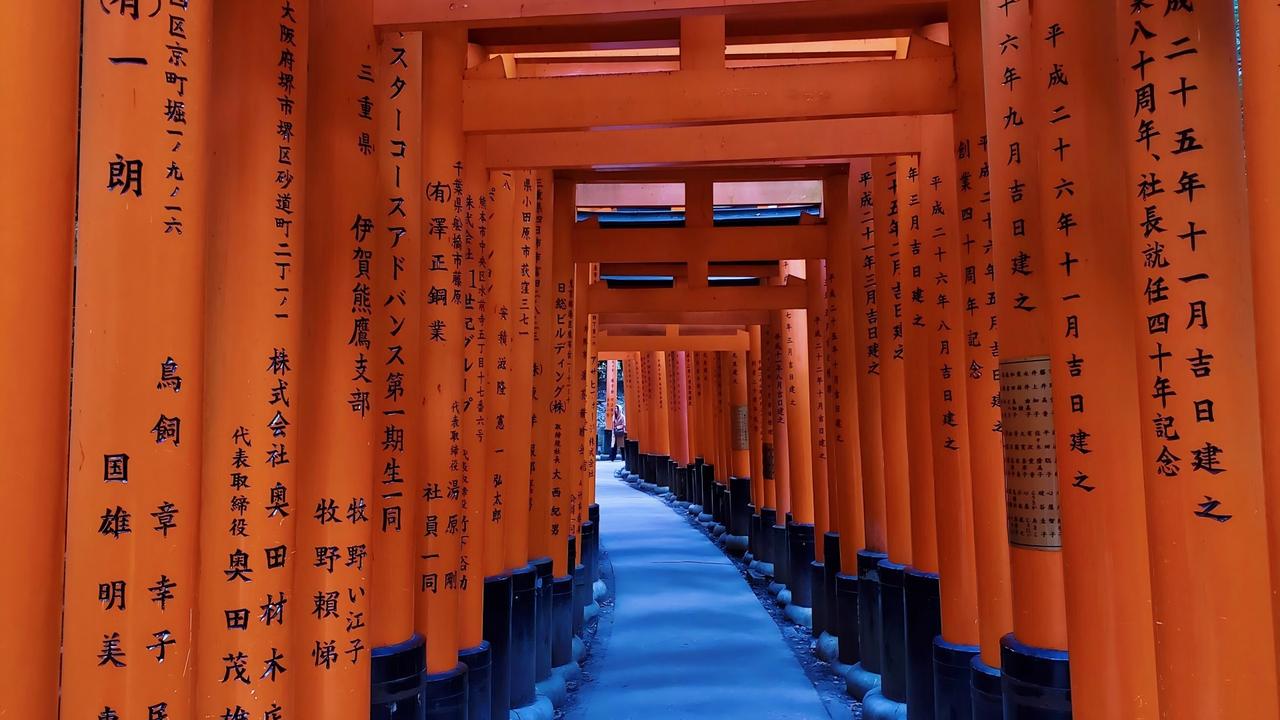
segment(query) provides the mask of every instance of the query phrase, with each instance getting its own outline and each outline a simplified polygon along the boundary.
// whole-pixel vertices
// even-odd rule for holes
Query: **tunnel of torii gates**
[[[1264,0],[890,0],[51,0],[0,4],[0,262],[13,271],[0,286],[5,501],[0,716],[25,720],[499,718],[543,705],[570,665],[599,571],[594,479],[598,361],[626,381],[626,477],[659,486],[726,526],[724,543],[788,588],[794,613],[838,641],[838,665],[869,718],[1276,718],[1280,565],[1280,305],[1267,289],[1280,262],[1280,5]],[[804,207],[785,224],[716,220],[716,208]],[[587,211],[665,207],[670,221],[627,226]]]

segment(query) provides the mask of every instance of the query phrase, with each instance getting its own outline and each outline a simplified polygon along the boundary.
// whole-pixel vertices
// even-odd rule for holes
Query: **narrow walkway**
[[[615,597],[610,627],[601,627],[594,681],[584,684],[581,696],[568,717],[574,720],[653,720],[725,718],[796,720],[829,720],[828,712],[774,623],[733,564],[712,543],[660,501],[630,487],[612,475],[620,463],[597,464],[597,501],[601,509],[601,544],[612,563]]]

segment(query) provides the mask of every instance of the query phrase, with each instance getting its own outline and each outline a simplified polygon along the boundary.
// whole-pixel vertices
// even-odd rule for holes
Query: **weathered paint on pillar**
[[[284,3],[235,2],[220,6],[214,18],[214,96],[239,96],[244,102],[214,104],[212,120],[213,172],[219,191],[212,196],[207,280],[218,301],[206,304],[206,377],[203,475],[201,493],[199,605],[196,616],[197,646],[203,650],[196,672],[196,716],[217,717],[240,710],[252,717],[274,711],[294,713],[294,675],[280,670],[262,677],[270,658],[286,669],[303,660],[307,651],[294,644],[287,602],[294,593],[295,564],[287,561],[290,551],[296,552],[298,437],[299,370],[303,323],[301,274],[304,251],[306,91],[308,80],[308,5],[293,4],[289,18],[283,17]],[[244,552],[254,568],[250,582],[230,581],[224,571],[228,557]],[[215,659],[244,657],[249,681],[224,679],[224,663]]]
[[[849,278],[844,303],[851,305],[854,324],[849,339],[843,343],[853,348],[850,354],[853,360],[852,379],[856,386],[857,432],[847,425],[842,426],[849,442],[854,443],[858,453],[862,487],[861,498],[865,548],[875,552],[885,552],[887,544],[885,480],[880,400],[882,355],[884,339],[880,300],[877,283],[877,266],[875,242],[879,215],[876,210],[873,189],[877,161],[867,159],[851,162],[849,182],[852,243],[848,268]],[[852,547],[855,563],[848,567],[856,567],[856,552],[862,548]],[[850,334],[850,329],[841,323],[842,331]]]
[[[1050,462],[1055,450],[1047,432],[1051,420],[1033,409],[1048,404],[1051,382],[1047,371],[1041,374],[1048,354],[1046,277],[1049,263],[1042,250],[1039,202],[1048,189],[1039,187],[1037,168],[1037,129],[1033,117],[1042,110],[1036,96],[1044,81],[1033,76],[1030,4],[982,0],[984,82],[989,153],[993,254],[998,321],[1007,523],[1009,534],[1014,635],[1023,643],[1040,648],[1067,649],[1065,601],[1055,470]]]
[[[412,440],[419,436],[423,409],[416,399],[422,395],[420,355],[421,304],[415,301],[421,293],[422,174],[421,115],[422,65],[422,37],[420,33],[387,33],[380,37],[378,82],[384,107],[377,113],[379,201],[382,208],[378,223],[372,286],[375,314],[371,377],[374,382],[375,450],[372,468],[376,491],[371,499],[373,569],[371,587],[371,640],[375,647],[400,643],[413,636],[415,599],[420,581],[415,574],[419,522],[416,498],[406,488],[410,478],[421,477],[421,444]],[[421,519],[424,536],[440,533],[439,516],[427,515]],[[425,591],[437,595],[444,578],[429,576],[421,580]]]
[[[903,295],[903,263],[899,240],[902,235],[898,196],[898,159],[877,157],[873,162],[873,194],[875,209],[875,256],[878,317],[885,319],[880,332],[880,399],[886,517],[887,554],[892,562],[908,566],[912,560],[912,542],[906,417],[904,328],[905,302]]]
[[[134,5],[93,4],[84,8],[73,372],[63,637],[61,718],[98,718],[103,711],[129,718],[159,712],[175,718],[192,716],[196,658],[191,619],[196,607],[202,420],[205,252],[212,51],[212,3],[198,2],[149,14]],[[227,582],[249,582],[242,569],[268,574],[264,557],[235,552],[222,558]],[[243,671],[256,677],[267,657],[246,658]],[[210,649],[205,666],[219,659]],[[60,34],[48,28],[41,37]],[[46,706],[36,716],[52,714]]]
[[[729,372],[727,384],[729,388],[728,406],[731,446],[731,474],[737,477],[749,477],[751,472],[749,426],[749,399],[747,353],[743,351],[725,352],[725,357]]]
[[[925,268],[929,259],[922,238],[922,224],[929,209],[922,208],[918,156],[899,156],[897,164],[897,192],[899,217],[904,353],[904,384],[907,462],[907,474],[910,490],[910,521],[912,537],[912,567],[921,572],[938,573],[937,530],[935,519],[935,488],[932,448],[933,429],[929,404],[929,362],[931,343],[930,333],[932,306],[926,302],[932,277],[927,281]]]
[[[417,517],[423,521],[434,515],[445,529],[430,536],[424,528],[413,528],[418,539],[416,629],[427,638],[427,670],[431,673],[447,672],[457,665],[459,648],[476,646],[481,640],[477,611],[481,584],[475,580],[480,563],[468,541],[476,532],[463,499],[467,443],[473,424],[464,424],[463,346],[464,340],[462,255],[464,208],[471,189],[464,187],[464,147],[461,126],[461,85],[466,55],[465,35],[457,29],[434,29],[423,33],[422,110],[422,217],[420,271],[421,295],[419,355],[422,418],[417,439],[422,448],[420,481],[409,486],[417,497]],[[435,593],[424,587],[426,577],[436,577]]]
[[[957,178],[952,120],[942,115],[922,119],[921,185],[922,197],[921,237],[925,247],[926,305],[930,305],[929,386],[938,542],[942,637],[950,643],[976,646],[980,640],[969,445],[966,386],[964,380],[964,335],[960,246],[958,241]]]
[[[571,454],[573,472],[570,481],[571,498],[569,515],[572,519],[572,533],[576,536],[585,517],[584,496],[586,480],[585,457],[588,445],[587,435],[589,430],[594,431],[594,398],[588,398],[588,373],[595,372],[595,368],[590,365],[590,322],[585,300],[591,281],[591,271],[589,263],[575,263],[573,273],[574,286],[573,297],[573,364],[572,385],[574,402],[573,439]],[[582,556],[582,543],[577,543],[578,558]],[[654,441],[660,440],[655,426]],[[666,441],[665,432],[661,436],[661,443]]]
[[[293,614],[295,658],[289,670],[295,674],[297,716],[368,713],[369,704],[371,531],[368,509],[374,486],[373,472],[375,413],[371,400],[376,392],[373,297],[369,293],[375,259],[380,252],[378,230],[376,116],[389,108],[378,91],[376,39],[371,24],[371,2],[339,5],[318,3],[313,6],[309,86],[306,235],[309,245],[303,261],[303,310],[307,318],[300,355],[298,412],[307,429],[299,434],[296,557],[305,558],[296,569],[293,596],[319,610]]]
[[[981,659],[988,667],[999,668],[1001,661],[1000,639],[1013,630],[999,391],[999,346],[997,338],[997,301],[995,293],[995,268],[991,232],[990,191],[982,61],[981,0],[952,0],[950,7],[950,38],[956,53],[960,101],[953,116],[957,173],[958,243],[956,247],[962,271],[960,295],[963,299],[964,369],[976,562]]]
[[[0,107],[0,133],[17,141],[7,147],[7,162],[22,170],[3,174],[0,186],[0,262],[15,270],[0,289],[3,346],[25,350],[5,354],[2,392],[21,412],[21,422],[8,423],[0,445],[12,483],[5,486],[6,503],[22,511],[11,513],[3,534],[7,546],[22,550],[9,553],[4,562],[5,575],[24,580],[22,590],[0,596],[0,614],[14,620],[5,637],[13,650],[0,657],[0,690],[7,712],[18,718],[49,715],[58,704],[67,487],[67,419],[69,408],[72,290],[75,217],[80,29],[80,3],[63,0],[43,3],[9,3],[0,8],[0,62],[6,70]]]
[[[1146,476],[1157,665],[1164,718],[1278,716],[1275,650],[1264,491],[1251,275],[1241,264],[1250,254],[1233,12],[1231,4],[1176,2],[1154,9],[1148,6],[1115,9],[1121,107],[1128,109],[1129,250],[1138,294],[1138,369]]]

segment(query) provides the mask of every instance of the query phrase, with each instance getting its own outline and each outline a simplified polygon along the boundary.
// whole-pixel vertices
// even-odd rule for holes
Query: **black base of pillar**
[[[759,536],[756,542],[757,547],[755,551],[756,559],[771,565],[776,562],[774,547],[774,527],[776,523],[776,509],[765,507],[760,509],[759,530]]]
[[[727,525],[729,534],[745,537],[749,535],[751,518],[751,481],[749,477],[731,477],[729,481],[729,521]]]
[[[593,569],[597,564],[597,554],[598,548],[597,531],[598,527],[594,521],[588,520],[581,524],[580,531],[578,536],[582,544],[581,549],[581,562],[587,574],[586,581],[589,586],[593,583]]]
[[[867,693],[863,701],[863,712],[862,717],[866,720],[908,720],[908,711],[906,703],[893,700],[885,695],[882,687],[876,687]]]
[[[593,503],[588,508],[588,518],[593,524],[593,531],[591,541],[591,563],[588,567],[591,574],[591,578],[593,582],[600,580],[600,565],[599,561],[600,555],[599,547],[600,527],[600,508],[598,504]]]
[[[491,717],[492,697],[491,678],[492,664],[492,652],[488,642],[482,641],[479,645],[461,650],[458,658],[467,668],[467,718],[476,718],[486,720]]]
[[[788,587],[791,591],[791,604],[804,608],[813,608],[813,587],[809,573],[805,571],[814,560],[814,525],[806,523],[791,523],[787,529],[787,542],[790,573]]]
[[[567,664],[573,660],[572,642],[573,634],[574,589],[572,574],[553,579],[552,586],[551,663],[554,668]]]
[[[422,636],[415,634],[409,640],[393,645],[374,648],[371,654],[371,720],[419,720],[426,707],[425,683],[425,643]]]
[[[490,690],[491,704],[489,717],[493,720],[507,720],[510,704],[511,622],[512,604],[512,579],[509,574],[484,578],[483,634],[490,647]]]
[[[972,720],[1004,720],[1002,680],[1000,670],[986,665],[979,656],[972,659],[970,667],[970,683]]]
[[[862,650],[860,662],[866,672],[877,675],[881,672],[882,633],[880,597],[879,563],[887,558],[886,554],[864,549],[858,552],[858,565],[857,570],[859,586],[858,609],[858,621],[859,643]]]
[[[825,630],[826,606],[825,600],[826,598],[824,584],[826,575],[824,562],[814,560],[809,565],[809,582],[811,590],[811,600],[812,606],[810,631],[813,637],[820,637]]]
[[[978,654],[979,650],[978,646],[953,644],[938,636],[934,641],[933,657],[934,697],[934,717],[938,720],[971,720],[972,710],[970,682],[971,662]]]
[[[510,668],[510,706],[514,708],[528,705],[536,699],[536,617],[537,573],[532,564],[512,571],[512,600]]]
[[[881,659],[881,686],[883,695],[891,701],[906,703],[907,693],[906,613],[903,589],[905,566],[886,560],[879,561],[879,595],[882,636]]]
[[[1031,647],[1016,640],[1011,633],[1001,639],[1003,708],[1005,720],[1068,720],[1072,717],[1068,654],[1062,651]]]
[[[552,559],[543,557],[530,561],[537,575],[537,586],[535,608],[535,682],[541,682],[551,675],[552,620],[553,564]]]
[[[822,619],[823,631],[839,638],[840,623],[837,617],[838,607],[836,600],[836,576],[841,572],[840,543],[840,537],[838,532],[827,532],[822,539],[824,550],[824,573],[822,585]]]
[[[933,718],[934,701],[933,652],[934,640],[941,632],[940,600],[938,575],[909,568],[904,572],[903,589],[906,614],[907,703],[911,720]]]
[[[860,649],[859,606],[859,580],[856,576],[839,573],[834,576],[834,609],[835,629],[833,633],[839,638],[839,662],[846,665],[853,665],[861,661]]]
[[[585,617],[585,610],[591,601],[591,586],[588,580],[588,574],[584,565],[578,563],[573,572],[573,634],[579,637],[582,636]]]
[[[425,681],[425,691],[426,699],[425,720],[468,720],[468,667],[460,661],[455,668],[445,672],[427,675]]]
[[[774,525],[771,534],[773,553],[773,560],[775,571],[774,579],[777,583],[789,586],[790,582],[788,540],[787,528],[780,525]]]

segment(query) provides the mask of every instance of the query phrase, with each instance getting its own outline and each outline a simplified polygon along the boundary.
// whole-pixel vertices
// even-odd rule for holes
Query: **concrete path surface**
[[[775,625],[734,565],[702,534],[658,499],[636,490],[612,476],[619,463],[600,462],[597,466],[597,501],[601,509],[601,544],[613,567],[614,610],[604,617],[587,669],[595,677],[583,685],[580,696],[567,715],[570,720],[658,720],[724,718],[759,720],[826,720],[831,716]]]

